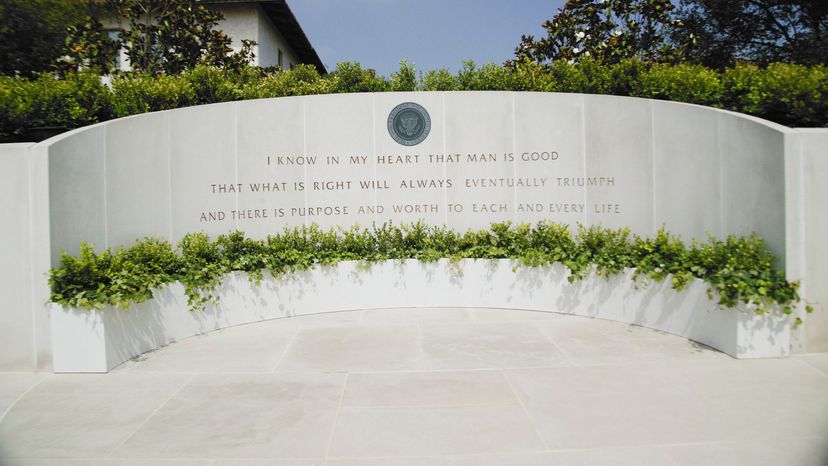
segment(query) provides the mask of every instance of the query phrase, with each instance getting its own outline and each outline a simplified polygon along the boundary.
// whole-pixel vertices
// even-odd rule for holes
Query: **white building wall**
[[[238,5],[221,5],[218,9],[226,18],[216,27],[232,38],[231,46],[236,52],[241,48],[242,40],[248,39],[256,41],[257,45],[254,48],[255,56],[253,64],[261,67],[278,66],[278,59],[279,49],[283,54],[283,68],[288,69],[290,65],[299,63],[296,55],[263,10],[257,5],[242,4]]]
[[[243,40],[252,40],[256,42],[254,49],[255,57],[251,64],[262,67],[277,66],[279,49],[283,52],[283,67],[288,70],[291,64],[298,64],[299,60],[295,53],[260,6],[252,3],[245,4],[224,4],[210,6],[223,14],[225,18],[215,27],[232,39],[231,48],[235,51],[240,51]],[[124,48],[118,52],[120,69],[124,71],[130,70],[129,59]],[[129,23],[110,19],[103,21],[105,29],[127,28]]]
[[[237,5],[220,5],[213,8],[219,11],[224,15],[224,20],[220,21],[216,28],[222,31],[232,39],[231,47],[234,51],[238,51],[241,47],[242,40],[253,40],[259,43],[259,24],[258,17],[260,12],[257,6],[239,4]],[[252,64],[260,66],[258,46],[254,48],[256,55]]]
[[[278,52],[280,49],[283,53],[283,61],[282,65],[283,69],[290,69],[291,65],[295,65],[300,62],[294,52],[287,42],[264,12],[260,8],[258,19],[259,36],[257,50],[258,64],[263,67],[274,66],[278,66]]]

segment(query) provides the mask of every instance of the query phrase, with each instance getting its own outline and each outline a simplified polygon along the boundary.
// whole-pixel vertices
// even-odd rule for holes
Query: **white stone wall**
[[[803,295],[821,305],[806,326],[807,350],[826,349],[828,338],[826,276],[828,224],[823,213],[828,197],[823,181],[828,173],[825,130],[795,130],[744,115],[692,105],[633,98],[591,95],[499,92],[438,92],[324,95],[234,102],[139,115],[71,131],[30,148],[31,253],[34,334],[45,325],[46,271],[57,264],[62,250],[76,255],[80,242],[92,243],[99,249],[129,245],[141,237],[157,236],[176,242],[187,232],[202,231],[213,236],[239,229],[258,239],[285,227],[316,223],[324,227],[424,221],[461,230],[485,228],[493,221],[535,222],[544,219],[567,223],[631,228],[636,234],[651,235],[662,226],[688,239],[755,232],[766,239],[792,279],[803,279]],[[402,102],[416,102],[429,112],[432,130],[422,143],[408,147],[396,143],[387,132],[389,111]],[[480,180],[534,180],[535,186],[482,186]],[[14,202],[3,204],[15,226],[27,223]],[[13,274],[1,282],[3,294],[17,294],[19,275]],[[613,181],[588,187],[566,186],[562,181],[584,179]],[[348,208],[348,214],[307,215],[310,208]],[[555,160],[522,160],[522,153],[557,153]],[[492,154],[494,161],[470,162],[469,154]],[[433,184],[410,190],[401,184],[421,179]],[[4,225],[3,235],[20,239],[21,230]],[[250,190],[251,183],[275,187],[268,192]],[[45,354],[48,344],[37,341],[33,353]],[[9,181],[2,186],[17,193],[22,187]],[[294,163],[314,156],[316,164]]]
[[[2,263],[0,270],[0,359],[0,371],[21,371],[32,370],[37,367],[35,343],[35,332],[32,309],[32,264],[30,234],[31,223],[30,212],[30,190],[28,150],[32,143],[0,145],[0,227],[0,256]]]
[[[215,235],[239,228],[258,238],[283,227],[316,223],[324,226],[422,221],[463,230],[485,228],[493,221],[535,222],[544,218],[566,223],[630,228],[636,233],[649,236],[663,226],[687,239],[758,232],[782,259],[785,255],[784,157],[786,128],[718,110],[690,105],[621,97],[509,92],[449,92],[328,95],[235,102],[149,114],[108,122],[50,142],[52,216],[52,252],[76,249],[81,240],[104,246],[128,245],[137,238],[154,233],[175,241],[188,232],[201,230]],[[406,101],[418,102],[430,113],[432,126],[428,138],[415,147],[400,146],[387,133],[387,117],[393,106]],[[232,211],[289,209],[282,217],[233,219]],[[290,208],[347,207],[348,215],[304,216]],[[482,186],[480,180],[525,180],[545,185],[532,187]],[[250,183],[286,183],[286,189],[271,193],[251,192]],[[402,189],[401,183],[413,180],[435,180],[443,185],[419,189]],[[278,163],[279,157],[315,156],[316,164]],[[557,153],[557,160],[522,161],[523,153]],[[468,155],[494,154],[495,162],[471,163]],[[350,189],[323,189],[326,182],[351,181]],[[459,162],[428,159],[441,154],[459,155]],[[587,179],[607,181],[590,187],[572,186]],[[429,206],[419,211],[395,212],[395,207]],[[360,189],[359,182],[376,182],[375,189]],[[203,219],[205,214],[222,212],[224,218]],[[326,164],[327,157],[339,157],[339,164]],[[449,211],[449,205],[464,205],[463,211]],[[218,191],[240,183],[240,190]],[[356,156],[365,157],[362,164],[351,163]],[[304,182],[305,190],[295,189],[295,182]]]
[[[795,177],[791,179],[791,202],[789,206],[792,211],[790,249],[798,256],[792,265],[795,279],[801,279],[801,293],[806,300],[815,304],[815,313],[804,317],[806,323],[803,327],[805,345],[803,349],[809,352],[828,352],[828,182],[828,129],[800,129],[795,146],[795,151],[791,156],[797,159],[797,163],[791,168]]]

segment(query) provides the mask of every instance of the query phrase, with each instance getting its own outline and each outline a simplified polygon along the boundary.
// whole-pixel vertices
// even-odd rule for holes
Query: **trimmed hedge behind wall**
[[[792,127],[828,127],[828,67],[777,63],[761,68],[751,65],[741,65],[720,71],[693,65],[652,65],[632,60],[615,65],[604,65],[589,61],[573,64],[559,61],[548,67],[520,62],[513,69],[490,64],[479,67],[467,61],[455,75],[444,70],[417,73],[411,65],[402,62],[400,69],[386,79],[355,63],[340,63],[332,74],[320,76],[314,67],[301,65],[292,70],[271,72],[253,67],[237,72],[202,66],[178,76],[153,76],[127,73],[115,77],[109,85],[102,84],[98,75],[82,73],[59,79],[47,74],[33,80],[15,77],[0,77],[0,142],[39,140],[53,132],[140,113],[218,102],[299,95],[355,92],[488,90],[562,92],[621,95],[694,103],[750,114]]]

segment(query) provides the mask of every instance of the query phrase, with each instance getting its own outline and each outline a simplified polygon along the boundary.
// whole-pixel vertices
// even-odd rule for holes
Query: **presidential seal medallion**
[[[427,137],[430,131],[431,125],[430,117],[427,111],[421,106],[415,103],[408,102],[397,105],[389,114],[387,125],[390,136],[398,143],[402,145],[409,146],[417,145]]]

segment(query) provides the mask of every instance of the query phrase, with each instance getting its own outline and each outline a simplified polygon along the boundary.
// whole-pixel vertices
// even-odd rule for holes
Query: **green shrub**
[[[20,113],[26,116],[29,127],[37,127],[56,126],[72,128],[87,125],[112,118],[110,94],[97,75],[92,73],[73,73],[61,80],[55,80],[53,76],[45,74],[22,86],[21,105]]]
[[[0,141],[7,142],[18,141],[22,129],[25,125],[25,115],[22,114],[22,108],[20,96],[25,92],[24,87],[27,82],[25,79],[7,76],[0,76]]]
[[[136,114],[184,107],[193,105],[197,103],[196,91],[190,81],[180,76],[168,76],[164,75],[154,76],[143,74],[135,74],[129,73],[114,79],[112,83],[114,112],[117,117],[123,117]]]
[[[721,305],[731,307],[746,299],[760,306],[760,311],[764,311],[768,304],[774,302],[782,304],[785,314],[792,312],[792,305],[798,298],[796,285],[787,283],[784,278],[784,271],[773,268],[774,258],[761,238],[755,235],[748,237],[728,236],[724,241],[710,237],[707,243],[699,245],[689,252],[690,272],[709,283],[718,292]]]
[[[578,64],[570,64],[561,60],[557,61],[551,65],[550,71],[556,83],[554,89],[559,92],[580,93],[605,94],[610,86],[610,68],[590,59],[586,59]]]
[[[203,65],[177,76],[157,76],[129,73],[114,78],[111,90],[92,73],[71,74],[62,80],[46,73],[33,80],[13,77],[0,77],[0,142],[25,140],[28,128],[53,126],[71,128],[138,113],[235,100],[332,93],[398,91],[482,91],[489,90],[563,92],[635,96],[707,105],[750,114],[789,126],[812,127],[828,126],[828,67],[823,65],[809,66],[775,63],[764,68],[744,64],[718,71],[695,65],[650,64],[632,58],[613,65],[605,65],[586,58],[575,65],[559,60],[547,66],[524,60],[505,66],[490,64],[479,66],[468,60],[455,75],[444,69],[428,71],[418,77],[413,66],[405,62],[387,79],[356,63],[339,63],[333,73],[322,76],[314,66],[300,65],[290,70],[268,70],[252,67],[229,71]]]
[[[635,268],[634,279],[671,280],[672,287],[681,291],[694,277],[706,281],[721,306],[733,307],[741,303],[752,303],[760,313],[776,308],[788,314],[798,302],[797,284],[787,282],[783,271],[774,268],[774,259],[763,240],[755,235],[718,240],[712,237],[705,243],[688,247],[675,236],[663,230],[652,238],[640,238],[626,229],[615,230],[598,227],[579,227],[574,238],[566,225],[543,222],[536,225],[493,224],[489,230],[461,232],[419,223],[397,227],[388,223],[372,229],[323,230],[315,226],[287,229],[264,240],[247,239],[241,231],[219,236],[214,242],[204,233],[189,234],[182,238],[175,250],[166,242],[154,239],[139,240],[133,247],[96,254],[91,246],[82,244],[78,258],[62,253],[61,265],[50,272],[51,301],[65,306],[99,308],[107,305],[122,307],[151,298],[154,289],[177,280],[183,284],[191,307],[195,310],[216,299],[214,293],[224,276],[235,271],[247,272],[253,283],[258,283],[267,272],[276,277],[321,265],[333,265],[346,260],[362,261],[368,264],[384,260],[416,259],[427,262],[447,258],[454,262],[463,259],[513,259],[518,266],[540,267],[560,263],[568,269],[570,282],[585,278],[594,272],[600,277],[608,277],[629,268]]]
[[[762,74],[756,90],[759,96],[758,110],[754,114],[784,125],[806,127],[823,126],[827,124],[828,114],[828,67],[821,65],[808,67],[801,65],[779,63],[769,64]]]
[[[112,254],[107,250],[100,254],[96,254],[93,247],[84,243],[80,247],[80,253],[78,257],[61,254],[61,266],[50,271],[49,278],[51,289],[51,300],[56,303],[85,308],[101,308],[110,304],[123,307],[123,301],[111,299]]]
[[[473,61],[466,61],[458,72],[455,79],[449,79],[449,76],[437,74],[425,75],[424,80],[435,81],[435,83],[424,83],[423,88],[442,88],[442,90],[484,91],[553,91],[555,78],[541,65],[526,61],[516,62],[513,67],[505,67],[489,64],[478,67]]]
[[[681,64],[677,65],[656,64],[640,75],[640,79],[634,84],[630,95],[641,97],[691,103],[716,107],[720,107],[723,93],[722,83],[716,71],[696,65]]]
[[[108,305],[125,308],[134,303],[140,303],[152,298],[154,289],[179,279],[182,266],[181,259],[167,242],[150,238],[136,242],[132,247],[118,250],[113,254],[108,250],[96,255],[92,246],[85,244],[81,244],[80,255],[76,258],[64,254],[61,258],[61,267],[53,270],[50,274],[49,281],[52,288],[52,296],[55,301],[73,301],[78,307],[99,308]]]
[[[635,238],[633,244],[634,255],[633,259],[636,269],[636,276],[643,275],[659,281],[664,279],[668,276],[672,276],[671,281],[673,288],[681,291],[692,278],[703,278],[699,268],[692,269],[693,265],[688,269],[689,251],[682,241],[676,236],[661,228],[654,238]]]
[[[51,127],[74,128],[88,125],[113,118],[111,95],[107,87],[102,84],[99,77],[92,73],[77,73],[68,75],[63,79],[57,79],[51,74],[42,74],[33,80],[17,77],[0,77],[0,135],[3,141],[13,141],[26,138],[27,132],[33,128]]]
[[[388,86],[388,91],[416,91],[418,86],[416,72],[414,66],[405,61],[401,61],[399,70],[391,74]]]
[[[240,100],[244,98],[244,88],[255,84],[262,76],[253,72],[251,68],[246,68],[241,71],[231,70],[226,70],[216,67],[200,65],[181,74],[180,78],[189,83],[189,87],[193,89],[194,94],[193,105],[197,105]]]
[[[572,259],[564,264],[573,272],[569,278],[569,282],[586,277],[593,266],[599,276],[606,277],[619,273],[625,268],[636,267],[636,254],[633,246],[635,242],[629,229],[625,228],[618,230],[605,229],[598,226],[585,227],[579,226],[575,241],[576,246]]]
[[[512,71],[512,83],[511,90],[518,91],[552,92],[555,88],[555,81],[553,76],[542,65],[529,61],[517,61]]]
[[[633,95],[634,90],[638,88],[641,75],[647,72],[649,66],[640,60],[632,58],[633,59],[625,59],[609,67],[609,82],[606,90],[610,95],[629,96]]]
[[[335,71],[327,78],[331,80],[330,93],[337,93],[376,92],[381,92],[387,90],[387,83],[385,78],[376,75],[375,71],[371,69],[363,69],[359,63],[347,62],[337,64]]]
[[[764,72],[763,70],[756,66],[751,64],[737,64],[735,67],[726,69],[722,74],[722,82],[724,89],[722,99],[722,107],[738,112],[759,115],[761,102],[763,98],[760,90]]]
[[[331,93],[331,80],[320,76],[317,69],[313,65],[299,64],[293,70],[278,71],[268,75],[244,88],[244,98],[267,98],[302,95],[323,94]]]
[[[456,77],[447,70],[445,69],[440,69],[438,70],[432,70],[421,76],[420,80],[421,82],[420,89],[424,91],[446,91],[457,90],[458,86]]]
[[[457,81],[457,90],[468,91],[507,90],[512,90],[512,76],[509,70],[503,67],[492,64],[486,64],[478,69],[473,61],[466,61],[458,72]]]

